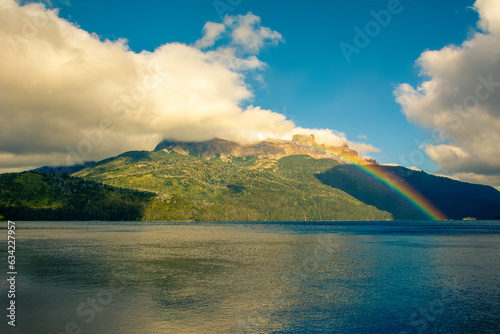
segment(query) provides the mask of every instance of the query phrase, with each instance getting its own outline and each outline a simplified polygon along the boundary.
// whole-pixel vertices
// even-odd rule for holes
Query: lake
[[[7,253],[6,230],[1,230],[0,248],[3,265],[0,287],[1,314],[0,333],[297,333],[500,333],[500,223],[495,221],[472,221],[424,222],[391,222],[277,223],[154,223],[132,222],[16,222],[16,328],[7,325]]]

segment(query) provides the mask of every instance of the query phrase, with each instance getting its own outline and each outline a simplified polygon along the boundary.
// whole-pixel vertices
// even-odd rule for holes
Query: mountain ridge
[[[233,141],[217,138],[205,141],[195,142],[180,141],[171,139],[165,139],[156,146],[153,152],[161,150],[174,151],[180,154],[186,155],[190,153],[195,153],[207,159],[218,157],[225,160],[231,157],[244,157],[255,156],[260,158],[277,159],[285,156],[305,154],[315,158],[331,158],[339,162],[343,162],[346,159],[353,163],[368,164],[377,163],[373,160],[366,160],[360,157],[356,151],[351,149],[346,145],[342,146],[330,146],[316,143],[314,135],[294,135],[292,140],[269,139],[246,145],[242,145]]]
[[[385,220],[392,219],[391,215],[359,201],[346,193],[323,184],[314,177],[314,173],[325,171],[341,162],[331,158],[322,158],[316,159],[308,155],[294,155],[284,156],[278,159],[260,158],[256,155],[240,157],[235,156],[219,157],[219,151],[203,157],[199,148],[206,146],[207,142],[195,144],[198,148],[194,148],[190,143],[182,143],[182,150],[159,146],[155,151],[131,151],[102,161],[72,175],[117,187],[153,192],[157,194],[145,214],[145,220],[232,221],[282,221],[329,220]],[[213,144],[221,143],[227,146],[227,141],[216,140]]]
[[[399,166],[379,166],[378,168],[385,174],[391,177],[399,179],[422,195],[432,203],[449,219],[462,219],[468,217],[473,217],[479,219],[493,219],[500,211],[500,191],[490,186],[459,181],[446,177],[429,174],[423,171],[416,171]],[[376,207],[381,210],[391,212],[395,219],[403,220],[423,218],[417,209],[391,189],[381,186],[377,181],[358,169],[345,165],[339,165],[326,172],[315,175],[321,182],[344,191],[365,203]]]
[[[131,151],[99,161],[69,175],[62,174],[56,178],[24,175],[20,173],[0,175],[4,188],[0,193],[0,214],[10,219],[38,219],[74,216],[78,220],[103,218],[120,220],[120,209],[113,210],[112,206],[122,207],[134,220],[159,221],[309,221],[418,219],[429,218],[396,193],[362,171],[362,165],[374,165],[389,176],[399,178],[428,198],[450,218],[459,219],[470,217],[493,219],[500,211],[500,192],[491,187],[474,185],[435,176],[401,167],[379,166],[374,160],[365,160],[345,145],[337,147],[315,143],[314,136],[297,135],[290,141],[274,139],[246,145],[216,138],[201,142],[188,142],[164,140],[152,151]],[[56,194],[59,188],[74,194],[69,202]],[[36,196],[29,196],[14,200],[17,195],[36,191]],[[104,197],[108,203],[104,207],[92,202]],[[106,211],[104,215],[97,215],[98,207]],[[90,210],[84,209],[88,200]],[[55,175],[61,169],[54,169]]]

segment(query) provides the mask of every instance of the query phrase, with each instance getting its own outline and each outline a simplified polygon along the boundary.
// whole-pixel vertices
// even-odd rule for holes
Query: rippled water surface
[[[1,318],[0,333],[334,333],[500,333],[500,223],[491,221],[472,222],[412,222],[301,224],[144,223],[104,222],[17,222],[16,328],[7,327],[6,309],[8,285],[4,278],[0,283]],[[7,277],[7,255],[6,230],[1,230],[0,251],[4,262],[0,276]]]

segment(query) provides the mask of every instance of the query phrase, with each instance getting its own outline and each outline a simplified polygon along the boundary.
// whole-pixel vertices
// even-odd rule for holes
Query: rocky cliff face
[[[292,140],[284,140],[270,139],[249,145],[241,145],[235,142],[216,138],[207,141],[197,142],[186,142],[171,140],[165,140],[158,144],[154,151],[164,150],[169,151],[173,151],[185,155],[192,153],[199,155],[207,159],[219,157],[224,161],[231,157],[241,157],[256,156],[260,158],[278,159],[285,156],[294,155],[308,155],[315,158],[330,158],[340,162],[360,164],[372,164],[377,162],[371,160],[369,161],[359,157],[357,152],[351,149],[346,145],[337,147],[335,146],[328,146],[316,143],[313,135],[295,135]]]
[[[302,143],[309,146],[314,148],[319,151],[324,152],[328,155],[332,155],[338,157],[343,161],[352,164],[378,164],[374,159],[366,160],[358,156],[358,152],[349,148],[347,144],[340,146],[330,146],[316,143],[314,135],[293,135],[293,141],[295,142]]]

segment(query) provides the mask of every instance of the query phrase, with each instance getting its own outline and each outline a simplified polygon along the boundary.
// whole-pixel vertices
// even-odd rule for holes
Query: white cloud
[[[245,15],[231,16],[226,16],[224,20],[225,25],[232,28],[232,40],[234,44],[243,46],[247,52],[251,52],[257,55],[261,49],[265,44],[267,42],[275,44],[283,40],[282,35],[278,32],[274,31],[267,27],[260,26],[260,19],[261,18],[251,13]]]
[[[382,166],[395,167],[401,167],[401,165],[396,163],[385,163],[383,164],[382,165]],[[415,166],[408,166],[410,167],[405,167],[411,170],[418,171],[422,171],[421,169]]]
[[[260,70],[264,68],[266,64],[258,59],[255,55],[249,56],[246,58],[240,58],[236,56],[236,49],[229,47],[221,47],[213,51],[207,51],[208,60],[213,62],[218,63],[231,70],[236,71],[243,71],[259,69]]]
[[[250,12],[245,15],[239,15],[235,16],[225,15],[223,23],[207,22],[203,29],[204,36],[196,42],[195,46],[201,49],[204,48],[212,47],[219,38],[228,37],[231,46],[230,50],[234,51],[236,47],[244,53],[258,54],[266,44],[275,45],[284,40],[279,32],[271,30],[270,28],[261,26],[261,19]]]
[[[440,50],[423,52],[417,62],[421,69],[421,74],[426,80],[415,89],[407,84],[400,85],[395,92],[397,102],[401,104],[403,112],[411,122],[433,129],[435,133],[425,146],[426,153],[446,172],[458,175],[468,180],[480,180],[496,186],[500,185],[499,178],[500,170],[500,3],[496,0],[477,0],[474,6],[480,15],[479,27],[483,30],[475,32],[471,38],[458,46],[454,45],[446,46]]]
[[[492,185],[498,190],[500,190],[500,186],[494,186],[500,184],[500,176],[498,175],[484,175],[472,173],[458,173],[451,176],[447,176],[447,177],[465,182],[473,183],[486,184]]]
[[[195,46],[199,48],[205,48],[213,46],[216,40],[220,38],[222,34],[225,30],[226,29],[225,25],[219,23],[211,22],[207,22],[204,27],[203,30],[204,36],[199,40],[195,43]]]
[[[279,34],[261,26],[259,18],[250,13],[245,16],[227,16],[226,33],[235,35],[236,40],[225,47],[204,51],[196,47],[178,43],[168,43],[151,52],[133,52],[128,48],[126,40],[104,41],[59,17],[57,11],[46,10],[41,4],[19,5],[15,0],[0,0],[0,170],[9,171],[44,165],[55,165],[101,159],[130,150],[151,149],[164,137],[182,140],[203,140],[217,137],[247,143],[261,139],[291,137],[296,130],[296,126],[282,114],[250,105],[253,95],[250,86],[245,82],[247,70],[253,76],[266,65],[254,55],[268,43],[273,44],[281,38]],[[204,37],[196,43],[198,47],[210,47],[223,32],[221,25],[207,24],[204,29]],[[322,136],[333,143],[349,142],[344,135],[330,130],[309,130]],[[241,27],[253,29],[245,38]],[[360,144],[362,150],[374,149],[365,144]]]
[[[484,31],[488,31],[496,35],[500,35],[500,3],[496,0],[479,0],[475,2],[475,6],[480,16],[479,27]]]

